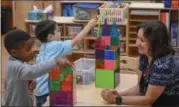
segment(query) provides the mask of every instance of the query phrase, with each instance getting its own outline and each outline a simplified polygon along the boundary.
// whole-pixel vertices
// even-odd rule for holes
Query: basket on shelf
[[[102,23],[103,24],[105,20],[106,19],[107,19],[107,23],[110,24],[112,24],[115,20],[116,24],[122,24],[126,17],[128,5],[127,3],[123,3],[121,4],[125,7],[121,8],[114,8],[106,7],[102,7],[103,5],[100,7],[99,6],[100,16],[99,14],[100,23]]]
[[[84,28],[81,26],[77,26],[73,25],[75,26],[67,26],[68,30],[68,36],[76,36],[79,32],[80,34],[80,31]]]

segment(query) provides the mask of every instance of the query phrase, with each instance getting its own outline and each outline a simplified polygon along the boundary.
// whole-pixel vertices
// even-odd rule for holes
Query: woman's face
[[[139,54],[141,54],[148,55],[148,54],[150,47],[149,43],[148,42],[144,36],[144,32],[142,28],[140,28],[137,33],[137,38],[136,43],[138,50]]]

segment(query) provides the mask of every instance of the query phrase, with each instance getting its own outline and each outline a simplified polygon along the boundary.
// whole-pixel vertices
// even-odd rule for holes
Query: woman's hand
[[[104,89],[103,91],[102,89],[101,96],[106,102],[107,102],[111,104],[116,103],[116,97],[119,96],[119,93],[115,90]]]

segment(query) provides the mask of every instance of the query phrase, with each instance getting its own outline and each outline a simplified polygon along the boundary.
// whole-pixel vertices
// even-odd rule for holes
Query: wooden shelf
[[[34,38],[35,37],[37,36],[30,34],[30,36]]]
[[[120,41],[126,41],[126,39],[127,38],[124,37],[120,38]]]
[[[89,50],[85,50],[85,54],[95,54],[95,50],[93,50],[87,49]]]
[[[179,47],[172,47],[175,49],[179,49]]]
[[[120,53],[120,56],[126,56],[128,54],[126,53]]]
[[[129,40],[136,40],[136,38],[129,38]]]
[[[164,8],[164,4],[162,3],[131,3],[129,6],[129,8],[134,9],[142,9],[140,10],[145,9],[152,9],[150,10],[157,9],[163,9]]]
[[[72,50],[72,53],[84,54],[85,53],[84,50]]]
[[[131,28],[138,28],[135,26],[128,26]]]
[[[73,39],[75,37],[69,36],[61,36],[61,38],[66,39]]]
[[[136,32],[128,32],[131,34],[136,34]]]
[[[66,1],[61,1],[61,3],[104,3],[104,1],[97,1],[99,0],[93,1],[79,1],[81,0],[77,1],[69,1],[71,0],[68,1],[64,0]]]
[[[132,22],[139,22],[148,21],[146,20],[134,19],[130,20]],[[135,26],[135,28],[136,28],[136,27]]]
[[[94,36],[87,36],[83,39],[94,40],[96,40],[98,38]]]
[[[178,11],[179,9],[175,8],[164,8],[160,10],[169,10]]]
[[[137,47],[136,44],[129,44],[129,47]]]

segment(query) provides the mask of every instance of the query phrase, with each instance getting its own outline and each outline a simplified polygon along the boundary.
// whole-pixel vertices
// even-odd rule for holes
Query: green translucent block
[[[64,81],[65,79],[65,75],[64,74],[60,74],[60,81]]]
[[[49,86],[50,84],[50,91],[56,91],[56,92],[60,91],[60,81],[58,81],[52,80],[48,82],[50,82]]]
[[[65,67],[60,66],[60,72],[63,72],[68,73],[72,72],[71,66],[69,65],[68,65]]]
[[[115,74],[114,70],[108,70],[96,69],[95,73],[96,71],[95,77],[96,75],[95,79],[96,77],[95,82],[95,84],[97,88],[107,88],[112,89],[110,88],[114,89],[115,87]]]
[[[111,36],[110,41],[111,39],[111,45],[114,46],[119,46],[119,37],[117,36]]]

